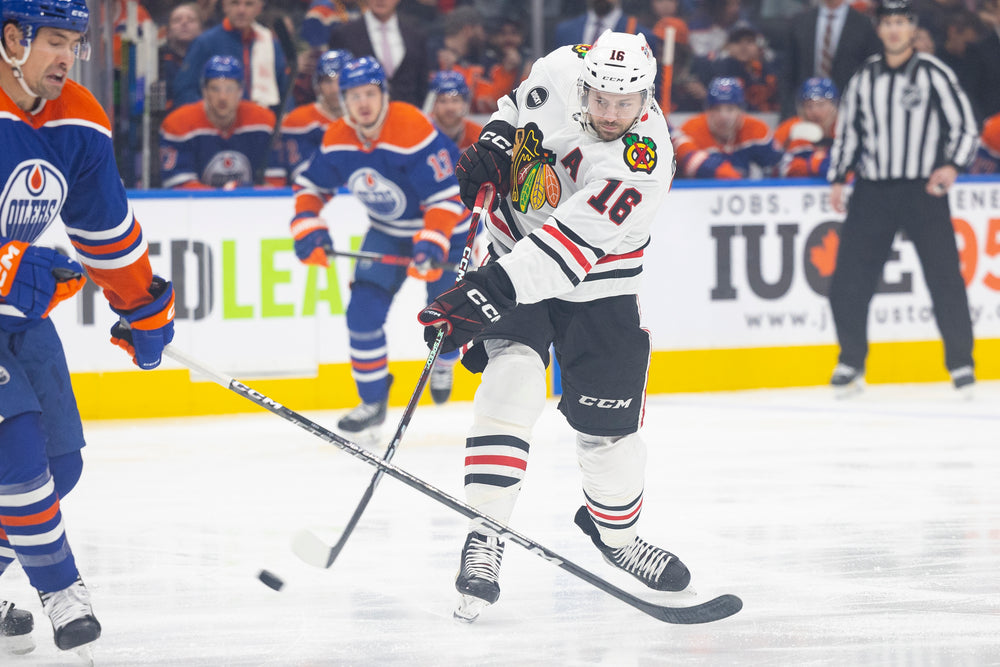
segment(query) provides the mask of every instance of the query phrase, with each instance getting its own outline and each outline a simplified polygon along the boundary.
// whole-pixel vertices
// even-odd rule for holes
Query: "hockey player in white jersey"
[[[672,181],[674,160],[667,124],[654,99],[655,60],[644,37],[607,31],[592,45],[563,46],[534,64],[530,77],[501,102],[477,142],[463,153],[456,170],[465,204],[470,207],[483,182],[495,185],[499,203],[487,222],[492,260],[419,312],[427,341],[433,341],[438,326],[446,331],[444,350],[473,342],[462,362],[482,377],[465,451],[465,493],[470,505],[503,522],[509,521],[526,469],[532,430],[545,405],[550,343],[561,368],[563,393],[558,407],[576,432],[578,462],[582,473],[583,501],[574,519],[611,564],[630,573],[652,589],[674,591],[685,589],[691,573],[676,556],[637,537],[637,525],[643,498],[645,446],[639,434],[650,354],[649,335],[640,325],[637,292],[652,223]],[[473,521],[464,546],[456,586],[462,597],[454,617],[469,622],[498,598],[503,541]]]

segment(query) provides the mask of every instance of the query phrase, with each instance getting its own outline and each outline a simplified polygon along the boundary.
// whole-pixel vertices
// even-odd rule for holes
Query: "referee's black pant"
[[[961,275],[957,248],[947,196],[935,197],[925,193],[926,180],[858,181],[854,187],[841,233],[837,261],[830,288],[830,303],[840,349],[839,362],[863,370],[868,350],[867,327],[869,308],[897,231],[901,228],[914,244],[932,300],[934,316],[944,342],[946,367],[950,370],[972,365],[973,332],[965,285]]]

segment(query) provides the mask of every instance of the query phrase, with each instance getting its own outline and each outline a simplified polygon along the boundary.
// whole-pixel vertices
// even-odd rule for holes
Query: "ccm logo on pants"
[[[617,399],[595,398],[581,395],[579,399],[580,404],[590,407],[595,407],[605,409],[613,409],[628,408],[632,400],[630,397],[628,400]]]

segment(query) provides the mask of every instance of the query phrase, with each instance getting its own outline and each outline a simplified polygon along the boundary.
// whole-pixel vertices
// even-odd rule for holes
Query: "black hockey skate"
[[[855,368],[842,363],[838,363],[833,372],[831,377],[830,384],[838,398],[845,398],[859,393],[863,391],[864,383],[864,369]]]
[[[456,620],[471,622],[477,618],[482,609],[494,603],[499,598],[500,590],[498,582],[499,572],[504,546],[497,537],[484,535],[472,531],[468,536],[462,551],[460,571],[456,579],[456,588],[461,595],[459,604],[453,615]]]
[[[363,402],[338,421],[338,429],[346,434],[359,440],[374,442],[379,436],[380,428],[385,421],[387,412],[388,398],[388,393],[385,400],[373,403],[367,403]],[[393,376],[389,374],[387,382],[387,393],[393,382]]]
[[[33,628],[33,615],[28,611],[21,609],[16,609],[14,604],[5,600],[0,600],[0,643],[7,652],[18,655],[30,653],[35,647],[35,643],[31,635]]]
[[[449,399],[452,391],[453,379],[453,364],[443,364],[436,361],[431,370],[429,381],[431,396],[435,404],[441,404],[446,403]]]
[[[62,650],[75,650],[82,655],[87,646],[98,639],[101,634],[101,626],[94,615],[91,605],[89,592],[79,577],[74,583],[59,591],[39,593],[45,613],[49,616],[53,626],[55,645]]]
[[[609,563],[630,574],[652,589],[660,591],[680,591],[685,589],[690,581],[690,573],[687,567],[673,554],[648,543],[637,536],[630,545],[617,548],[609,547],[601,541],[598,529],[594,523],[586,506],[581,506],[575,516],[574,521],[591,539]]]

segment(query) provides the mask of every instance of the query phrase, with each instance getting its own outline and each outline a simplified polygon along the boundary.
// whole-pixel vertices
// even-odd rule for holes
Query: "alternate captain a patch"
[[[554,169],[555,154],[542,146],[543,134],[535,123],[528,123],[525,127],[516,129],[512,157],[512,181],[511,200],[520,212],[527,213],[529,206],[537,211],[547,203],[555,209],[561,198],[561,184]]]
[[[656,143],[649,137],[640,137],[634,133],[628,133],[621,138],[625,146],[623,155],[624,160],[632,172],[638,172],[651,173],[657,164]]]

